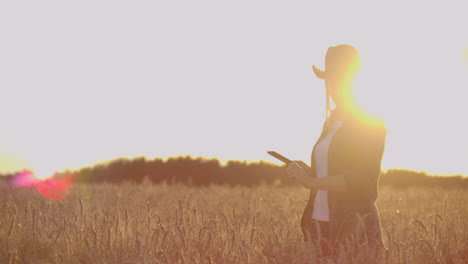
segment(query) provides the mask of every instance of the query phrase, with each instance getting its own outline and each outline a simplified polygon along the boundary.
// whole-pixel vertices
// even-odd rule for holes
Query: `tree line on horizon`
[[[75,171],[61,172],[57,175],[73,175],[76,183],[115,183],[132,182],[136,183],[149,182],[156,184],[161,183],[179,183],[197,186],[206,186],[212,184],[217,184],[251,186],[262,184],[272,184],[280,186],[289,186],[298,184],[288,179],[285,166],[265,161],[252,162],[237,160],[228,160],[224,165],[216,158],[193,157],[188,155],[171,157],[167,159],[160,158],[148,159],[144,157],[128,158],[118,158],[105,163],[99,164],[89,167],[85,167]],[[461,175],[432,175],[425,172],[402,169],[390,169],[381,173],[379,184],[399,187],[422,186],[461,187],[468,187],[468,178]],[[1,178],[7,178],[15,177],[12,173]]]

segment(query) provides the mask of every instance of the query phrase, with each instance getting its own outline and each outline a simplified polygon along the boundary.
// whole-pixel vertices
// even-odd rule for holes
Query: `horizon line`
[[[284,163],[279,162],[275,162],[269,161],[265,159],[254,160],[244,159],[222,159],[217,156],[207,157],[208,156],[198,155],[197,156],[190,154],[179,154],[181,155],[165,156],[167,157],[159,156],[155,156],[151,157],[146,155],[128,156],[120,156],[109,159],[98,161],[92,164],[88,165],[81,166],[76,168],[66,168],[59,170],[54,170],[53,174],[67,172],[76,172],[85,169],[91,169],[98,166],[106,166],[116,161],[121,160],[134,160],[143,158],[146,161],[163,160],[161,161],[166,162],[171,159],[178,158],[189,158],[193,160],[201,159],[202,160],[212,161],[214,160],[218,162],[221,167],[227,166],[229,162],[240,162],[249,164],[264,163],[271,164],[278,167],[284,166]],[[431,173],[425,170],[418,170],[406,168],[395,167],[393,168],[381,169],[381,172],[385,173],[391,170],[402,170],[420,173],[427,175],[436,176],[455,176],[468,177],[467,175],[461,173],[449,174],[443,174]],[[34,171],[34,168],[24,168],[14,171],[2,171],[0,168],[0,177],[19,173],[25,170],[30,170]]]

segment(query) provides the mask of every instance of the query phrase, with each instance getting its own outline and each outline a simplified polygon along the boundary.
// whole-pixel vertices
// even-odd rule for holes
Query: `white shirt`
[[[328,152],[329,146],[335,132],[341,127],[343,120],[336,120],[332,124],[330,129],[325,137],[321,141],[316,144],[313,155],[316,166],[316,176],[319,178],[328,177]],[[318,190],[316,194],[314,202],[314,206],[312,214],[312,218],[319,221],[329,221],[328,195],[328,191],[324,190]]]

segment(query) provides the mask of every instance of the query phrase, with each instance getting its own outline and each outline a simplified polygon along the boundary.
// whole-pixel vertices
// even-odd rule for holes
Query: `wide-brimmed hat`
[[[314,72],[318,78],[326,80],[330,78],[335,75],[340,75],[349,71],[357,69],[360,65],[360,60],[358,52],[356,48],[350,45],[344,44],[336,46],[329,47],[326,54],[325,59],[325,69],[323,70],[318,69],[314,64],[312,67]]]

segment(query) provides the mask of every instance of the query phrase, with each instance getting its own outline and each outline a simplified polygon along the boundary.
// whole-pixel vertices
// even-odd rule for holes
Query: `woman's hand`
[[[311,178],[310,171],[306,171],[306,167],[310,169],[304,162],[300,161],[293,161],[287,166],[287,170],[288,176],[292,179],[297,181],[302,184],[307,186]]]
[[[295,161],[304,171],[311,175],[313,174],[312,171],[311,167],[302,161]]]

